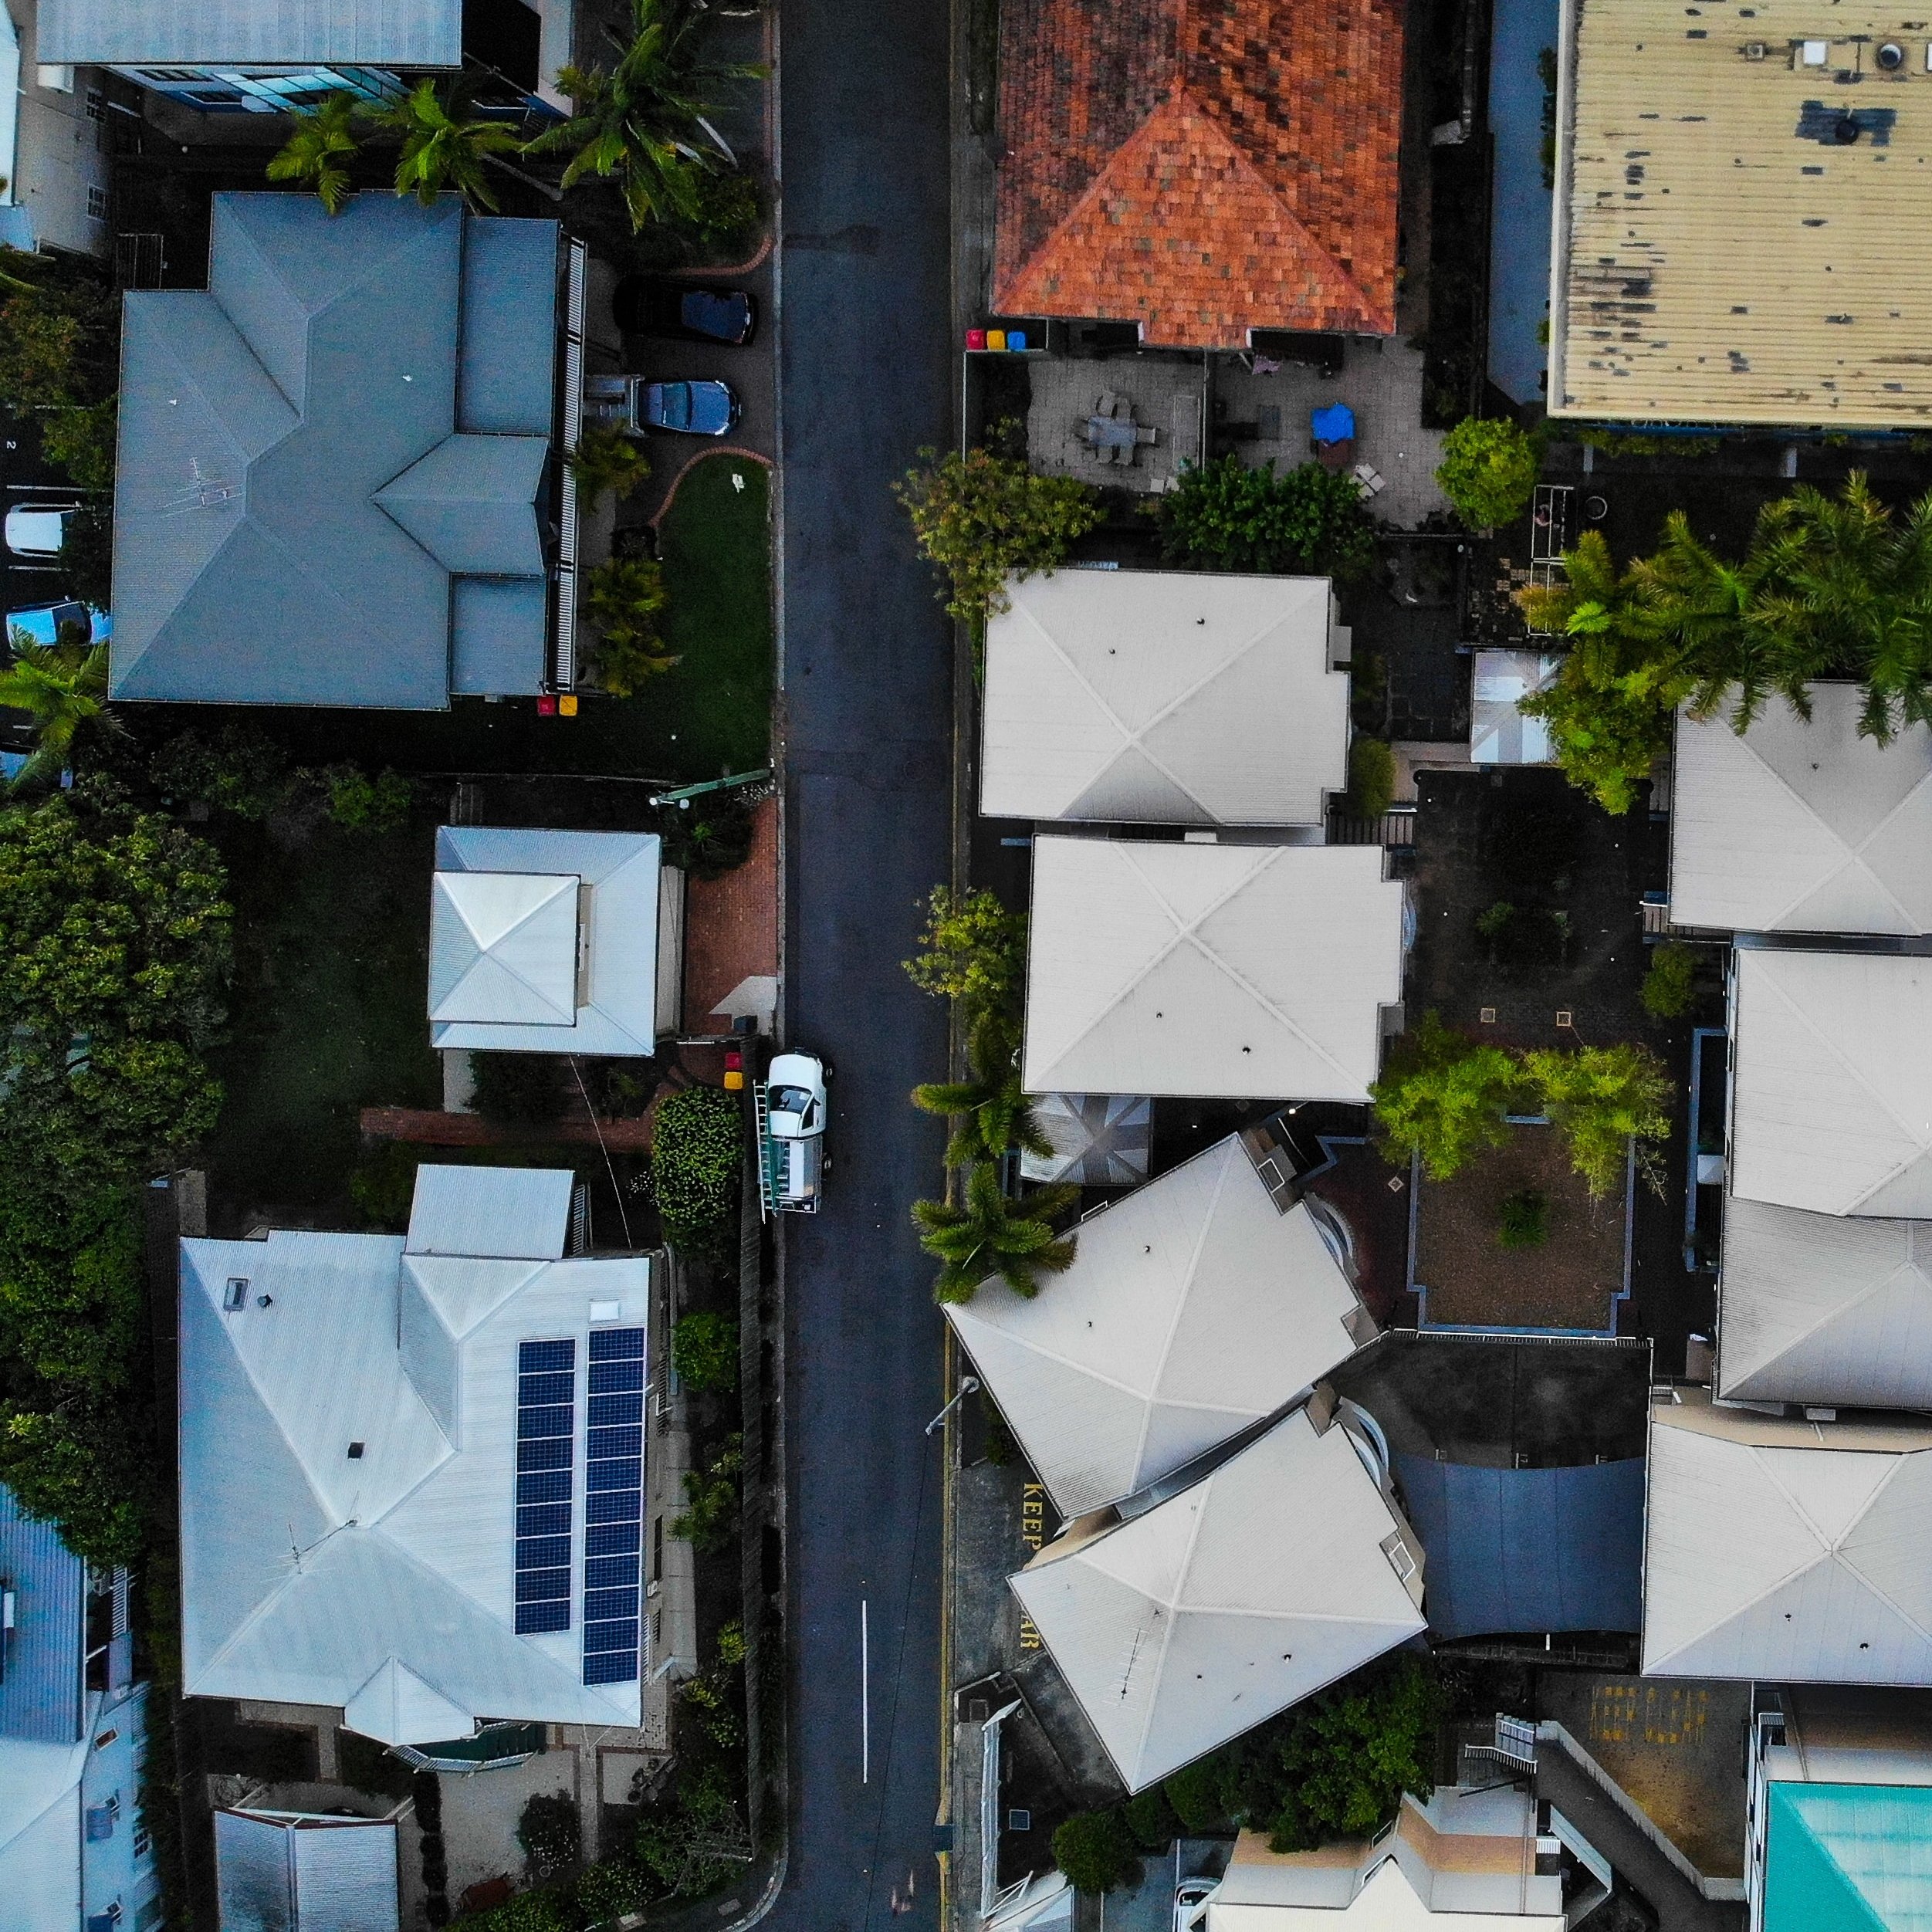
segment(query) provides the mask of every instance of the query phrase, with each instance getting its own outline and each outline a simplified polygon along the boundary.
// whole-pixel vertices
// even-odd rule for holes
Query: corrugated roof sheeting
[[[69,1744],[82,1734],[86,1568],[68,1549],[54,1526],[25,1516],[11,1490],[0,1484],[0,1572],[15,1599],[15,1626],[7,1638],[5,1674],[0,1677],[0,1737]]]
[[[1932,1790],[1856,1785],[1804,1785],[1778,1781],[1770,1785],[1763,1896],[1763,1932],[1860,1932],[1879,1926],[1890,1932],[1924,1932],[1932,1925]]]
[[[1720,1298],[1717,1389],[1727,1399],[1864,1407],[1932,1408],[1932,1222],[1818,1214],[1732,1196],[1725,1203]]]
[[[1932,146],[1932,81],[1924,21],[1860,0],[1825,7],[1810,0],[1685,6],[1678,0],[1565,0],[1561,84],[1551,414],[1639,421],[1917,427],[1932,418],[1932,259],[1918,244]],[[1800,47],[1822,38],[1822,64],[1805,65]],[[1877,61],[1889,42],[1903,56],[1889,73]],[[1849,116],[1857,140],[1838,137]]]
[[[462,60],[461,0],[41,0],[37,54],[42,62],[75,65],[151,64],[293,65],[320,63],[405,68],[455,68]]]
[[[465,315],[489,315],[489,327],[465,330],[459,350],[456,425],[461,431],[548,437],[554,411],[559,226],[556,222],[473,215],[466,225],[462,272],[462,302]]]
[[[1442,1638],[1559,1631],[1635,1631],[1640,1627],[1644,1463],[1642,1459],[1562,1468],[1494,1468],[1441,1462],[1406,1453],[1396,1457],[1396,1474],[1408,1514],[1428,1555],[1426,1610],[1432,1633]]]
[[[298,1820],[260,1815],[248,1811],[218,1810],[214,1816],[218,1889],[222,1932],[394,1932],[398,1923],[397,1829],[394,1822],[304,1817]]]
[[[1350,678],[1330,667],[1331,592],[1327,579],[1071,570],[1010,584],[1011,608],[989,619],[986,638],[980,809],[992,816],[1180,824],[1319,824],[1328,796],[1346,786]]]
[[[1812,713],[1809,722],[1776,699],[1740,735],[1725,714],[1702,722],[1682,713],[1677,720],[1670,827],[1672,919],[1678,925],[1725,930],[1917,936],[1932,931],[1932,729],[1909,724],[1886,746],[1858,732],[1863,697],[1856,685],[1818,683],[1807,688]]]

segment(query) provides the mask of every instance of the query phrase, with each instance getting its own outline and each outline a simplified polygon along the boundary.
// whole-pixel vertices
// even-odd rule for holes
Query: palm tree
[[[77,738],[89,730],[120,730],[119,723],[106,709],[110,651],[106,644],[90,644],[78,626],[63,626],[53,645],[41,645],[17,627],[11,633],[13,661],[0,675],[0,705],[29,712],[36,730],[36,748],[11,783],[15,790],[57,780],[71,757]]]
[[[472,114],[474,83],[461,79],[440,91],[436,83],[425,79],[406,96],[377,110],[374,119],[386,130],[402,137],[395,175],[395,191],[399,198],[413,192],[421,205],[431,206],[444,191],[458,191],[472,205],[494,211],[498,205],[486,182],[483,164],[523,149],[523,140],[503,122]]]
[[[1037,1123],[1020,1078],[1014,1040],[1000,1016],[988,1014],[973,1027],[967,1044],[971,1078],[964,1081],[922,1084],[912,1091],[914,1105],[930,1113],[946,1116],[958,1122],[944,1156],[948,1166],[965,1166],[1001,1158],[1011,1148],[1045,1157],[1054,1153],[1053,1144]]]
[[[313,109],[296,111],[294,129],[286,144],[268,163],[266,171],[270,180],[298,181],[312,188],[330,215],[339,214],[352,191],[345,161],[359,153],[360,143],[355,124],[361,105],[357,97],[347,91],[337,91],[325,96]]]
[[[1057,1235],[1051,1222],[1075,1204],[1079,1190],[1065,1183],[1040,1188],[1017,1203],[1002,1193],[995,1165],[981,1162],[969,1174],[963,1204],[922,1201],[913,1205],[912,1218],[921,1231],[921,1246],[942,1263],[934,1292],[942,1302],[969,1302],[984,1281],[996,1275],[1014,1293],[1028,1299],[1037,1294],[1039,1274],[1063,1272],[1074,1258],[1075,1238]]]
[[[650,466],[638,443],[620,429],[607,426],[594,426],[584,429],[575,448],[567,453],[566,459],[585,499],[585,508],[594,508],[607,492],[624,499],[650,475]]]
[[[723,83],[760,77],[763,70],[753,66],[701,63],[691,43],[697,14],[679,0],[631,0],[632,35],[613,68],[566,66],[558,73],[557,86],[574,102],[574,113],[526,144],[526,154],[572,151],[560,184],[567,190],[589,174],[617,178],[634,232],[651,223],[692,218],[699,211],[700,177],[736,164],[730,150],[712,125],[709,90]]]

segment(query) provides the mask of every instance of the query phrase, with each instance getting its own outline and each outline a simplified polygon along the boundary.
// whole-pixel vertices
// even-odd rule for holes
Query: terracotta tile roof
[[[1400,0],[1006,0],[1001,8],[1000,170],[993,298],[1000,313],[1135,320],[1150,343],[1243,347],[1249,327],[1377,333],[1393,333],[1403,26]]]

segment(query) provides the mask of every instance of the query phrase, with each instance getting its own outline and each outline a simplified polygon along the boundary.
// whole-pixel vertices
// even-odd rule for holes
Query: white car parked
[[[72,503],[62,505],[22,504],[8,508],[5,518],[5,540],[8,550],[17,557],[36,559],[51,559],[58,556],[64,540],[69,520],[80,506]]]

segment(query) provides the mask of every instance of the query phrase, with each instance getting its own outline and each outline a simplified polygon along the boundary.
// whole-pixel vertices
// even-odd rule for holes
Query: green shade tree
[[[0,705],[28,712],[36,734],[36,749],[11,783],[14,790],[33,790],[56,783],[73,758],[78,745],[122,728],[107,709],[109,648],[106,643],[89,644],[79,626],[64,626],[53,645],[40,645],[16,626],[10,634],[13,661],[0,672]]]
[[[271,181],[295,182],[313,191],[330,216],[340,213],[352,192],[348,164],[360,152],[363,138],[358,127],[360,104],[357,96],[343,90],[329,93],[312,107],[294,111],[293,130],[283,147],[267,163],[266,173]]]
[[[1275,1753],[1282,1788],[1280,1806],[1268,1821],[1271,1849],[1280,1852],[1310,1849],[1334,1840],[1369,1838],[1396,1815],[1405,1792],[1426,1798],[1434,1787],[1431,1767],[1441,1700],[1433,1674],[1413,1656],[1402,1656],[1391,1665],[1360,1673],[1292,1710]]]
[[[924,1249],[941,1263],[934,1293],[941,1302],[969,1302],[984,1281],[996,1275],[1014,1293],[1030,1299],[1038,1294],[1040,1275],[1064,1272],[1074,1258],[1075,1238],[1057,1235],[1051,1223],[1075,1205],[1078,1189],[1062,1183],[1037,1189],[1017,1202],[1001,1192],[996,1167],[983,1162],[970,1169],[961,1203],[915,1202],[912,1213]]]
[[[962,1001],[970,1013],[1017,1014],[1026,970],[1027,921],[1025,914],[1010,910],[995,893],[984,888],[962,893],[939,885],[929,895],[917,955],[903,963],[905,970],[921,991]]]
[[[1441,1182],[1453,1178],[1476,1154],[1502,1142],[1507,1132],[1504,1116],[1523,1080],[1513,1057],[1501,1047],[1479,1044],[1445,1026],[1432,1010],[1392,1054],[1389,1069],[1370,1089],[1386,1158],[1402,1164],[1419,1155],[1428,1178]]]
[[[1622,1043],[1609,1047],[1538,1050],[1524,1055],[1524,1068],[1540,1096],[1544,1110],[1565,1137],[1574,1168],[1598,1198],[1611,1194],[1622,1184],[1633,1143],[1643,1162],[1646,1144],[1667,1139],[1674,1084],[1654,1054],[1639,1044]]]
[[[1510,523],[1528,507],[1534,495],[1541,460],[1536,442],[1512,421],[1465,417],[1446,436],[1435,479],[1463,522],[1472,530],[1480,530]]]
[[[1075,478],[1036,475],[1024,462],[979,446],[964,452],[921,448],[922,466],[912,469],[893,487],[910,517],[919,549],[946,580],[940,594],[949,615],[982,628],[989,615],[1010,608],[1007,580],[1051,573],[1064,560],[1071,545],[1104,520],[1096,491]],[[1003,423],[990,433],[1000,442],[1010,426]]]
[[[751,1861],[753,1842],[723,1766],[713,1763],[682,1771],[671,1798],[648,1809],[638,1825],[634,1843],[635,1856],[661,1891],[680,1898],[699,1897],[723,1884]]]
[[[1159,516],[1164,555],[1170,560],[1220,570],[1268,573],[1312,573],[1347,580],[1362,576],[1374,562],[1375,526],[1353,475],[1332,472],[1315,462],[1305,463],[1277,475],[1271,462],[1250,469],[1231,452],[1206,464],[1184,466],[1177,487],[1160,499]]]
[[[737,1387],[739,1372],[739,1325],[735,1318],[716,1311],[699,1310],[682,1315],[675,1325],[672,1336],[672,1365],[682,1383],[699,1392],[728,1392]]]
[[[912,1091],[914,1105],[926,1112],[949,1117],[956,1124],[944,1156],[948,1166],[969,1166],[979,1161],[998,1160],[1012,1149],[1044,1157],[1052,1155],[1054,1145],[1038,1125],[1022,1082],[1017,1061],[1017,1043],[1002,1015],[989,1013],[974,1025],[967,1040],[970,1078],[963,1081],[922,1084]]]
[[[701,212],[700,178],[736,167],[729,150],[712,125],[716,90],[733,82],[763,77],[756,66],[706,63],[697,53],[695,32],[702,15],[681,0],[631,0],[629,37],[613,67],[566,66],[557,76],[558,87],[574,103],[573,113],[525,145],[526,154],[570,153],[560,185],[568,191],[587,177],[615,179],[634,232],[650,224],[693,221]]]
[[[1075,1890],[1095,1896],[1117,1889],[1130,1881],[1138,1866],[1138,1846],[1118,1808],[1079,1812],[1065,1820],[1054,1832],[1051,1845],[1055,1864]]]

